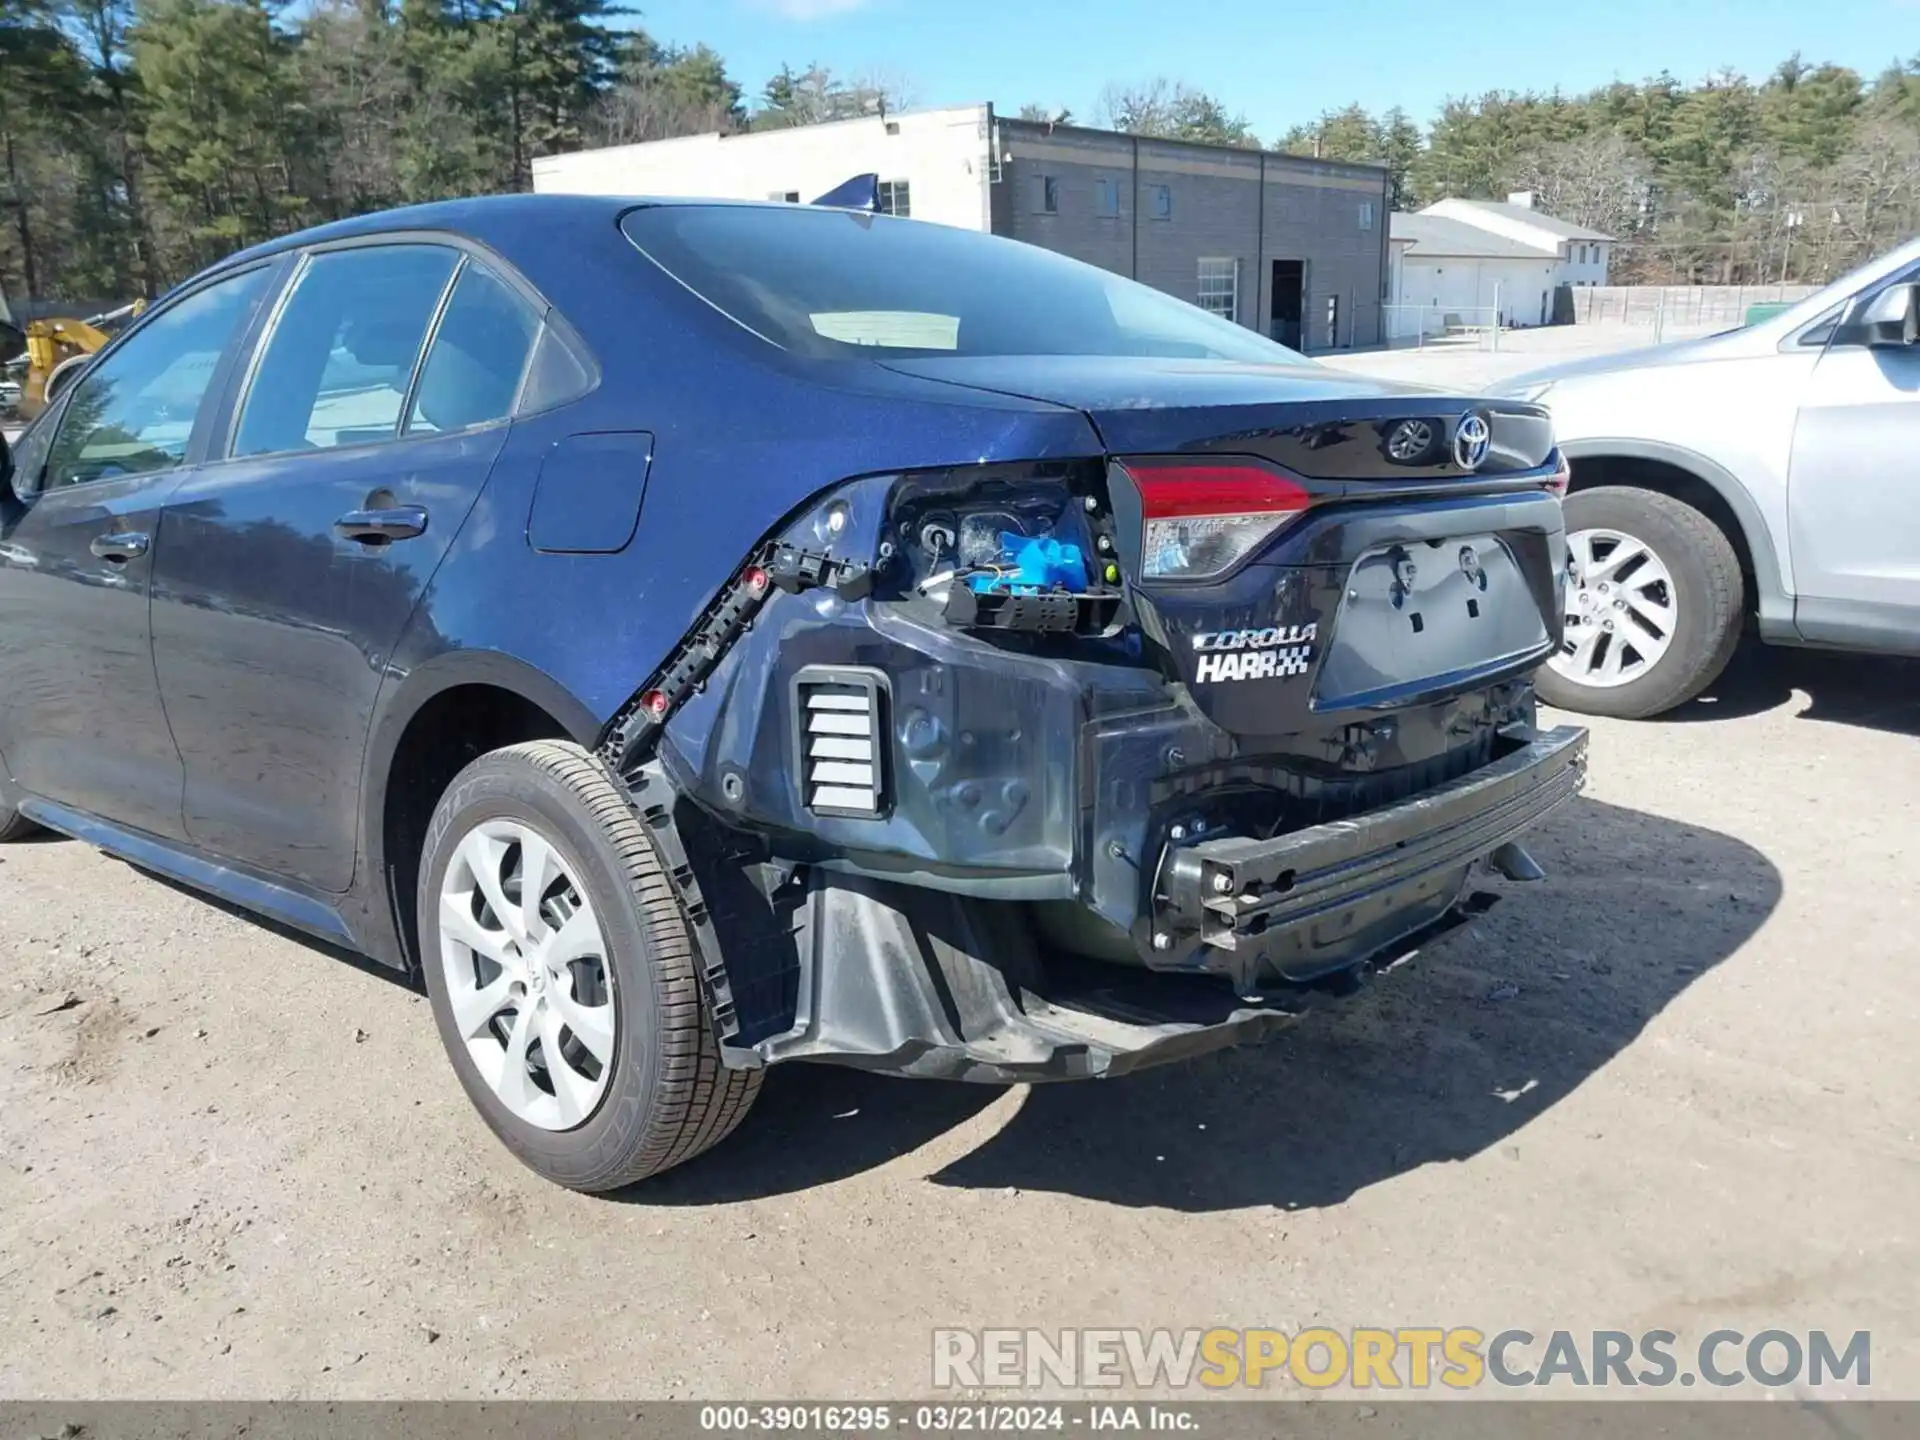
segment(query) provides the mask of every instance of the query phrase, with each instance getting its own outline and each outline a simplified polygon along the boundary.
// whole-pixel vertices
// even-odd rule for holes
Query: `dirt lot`
[[[625,1197],[590,1201],[543,1185],[509,1159],[466,1108],[416,994],[61,840],[0,851],[0,1397],[844,1396],[925,1393],[932,1326],[1440,1325],[1669,1328],[1696,1338],[1715,1326],[1873,1330],[1873,1393],[1920,1397],[1920,1046],[1914,967],[1920,823],[1920,668],[1777,652],[1751,657],[1717,696],[1670,723],[1596,726],[1591,789],[1535,846],[1550,872],[1346,1006],[1267,1046],[1109,1084],[1006,1091],[882,1081],[820,1068],[777,1071],[745,1131],[705,1160]]]

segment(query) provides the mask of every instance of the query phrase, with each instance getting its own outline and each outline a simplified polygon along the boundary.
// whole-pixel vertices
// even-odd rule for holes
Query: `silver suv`
[[[1720,675],[1750,617],[1765,642],[1920,655],[1920,329],[1919,238],[1868,264],[1777,316],[1727,334],[1535,371],[1505,383],[1503,393],[1547,404],[1574,473],[1565,511],[1570,549],[1564,649],[1537,678],[1541,698],[1573,711],[1630,718],[1658,715],[1697,696]]]

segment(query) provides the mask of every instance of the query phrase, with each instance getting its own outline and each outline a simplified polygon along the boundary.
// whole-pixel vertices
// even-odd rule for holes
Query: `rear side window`
[[[595,375],[550,318],[541,328],[520,400],[520,413],[528,416],[578,398],[592,388]]]
[[[236,432],[233,455],[244,456],[329,448],[395,438],[423,343],[459,258],[455,251],[432,245],[393,245],[328,252],[310,257],[274,324],[251,381]]]
[[[422,369],[404,431],[409,435],[457,431],[506,419],[512,411],[542,319],[525,300],[485,266],[469,259],[461,270]]]

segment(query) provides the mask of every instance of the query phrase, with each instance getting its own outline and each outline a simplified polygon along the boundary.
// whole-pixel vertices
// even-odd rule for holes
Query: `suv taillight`
[[[1139,491],[1142,517],[1142,580],[1205,580],[1226,572],[1305,512],[1312,500],[1308,492],[1292,479],[1255,463],[1170,460],[1130,460],[1123,466]]]

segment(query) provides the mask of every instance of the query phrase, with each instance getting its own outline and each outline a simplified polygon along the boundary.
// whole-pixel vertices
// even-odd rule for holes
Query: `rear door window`
[[[510,286],[481,263],[468,258],[462,268],[431,345],[412,399],[404,432],[409,436],[462,430],[506,419],[511,414],[541,323],[541,316]]]
[[[427,334],[460,258],[456,251],[436,245],[398,244],[326,252],[309,257],[266,340],[240,413],[231,453],[246,456],[324,449],[396,439]]]

